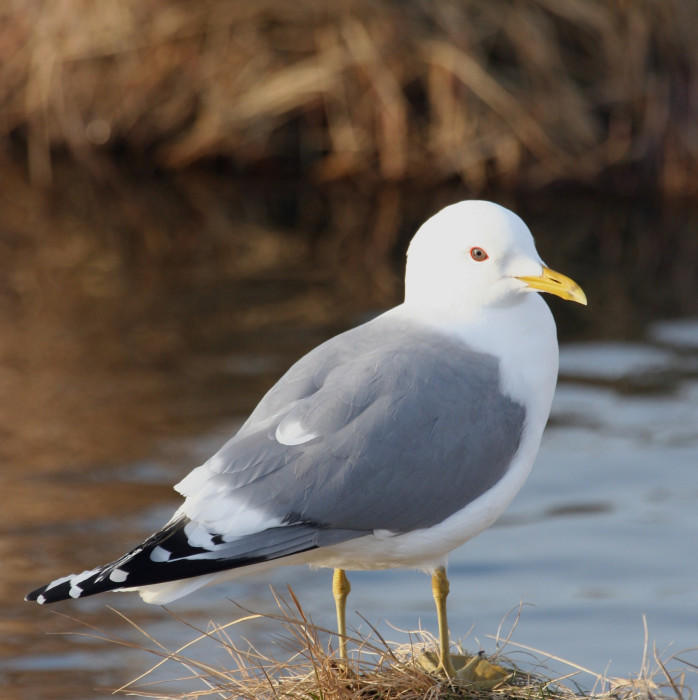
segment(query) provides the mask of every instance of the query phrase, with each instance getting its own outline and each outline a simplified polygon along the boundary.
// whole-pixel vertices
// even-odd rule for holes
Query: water
[[[202,174],[182,183],[132,183],[110,191],[75,178],[70,192],[52,202],[14,180],[16,191],[3,202],[0,241],[6,273],[0,285],[0,383],[4,398],[0,408],[3,510],[0,514],[0,685],[2,698],[95,698],[143,672],[152,660],[146,653],[83,636],[63,635],[92,625],[110,636],[146,642],[106,606],[115,605],[165,644],[177,647],[193,635],[181,622],[131,596],[102,596],[47,609],[22,603],[23,593],[42,581],[113,558],[158,527],[178,503],[169,486],[219,446],[239,424],[261,394],[293,360],[316,343],[400,298],[400,255],[416,223],[442,203],[463,195],[449,190],[420,196],[393,191],[370,197],[342,188],[319,194],[284,184],[281,196]],[[698,644],[698,480],[698,311],[697,212],[656,210],[636,204],[571,197],[506,202],[526,215],[548,263],[581,281],[591,301],[587,310],[552,301],[562,339],[561,376],[550,423],[531,479],[498,524],[451,555],[450,626],[468,649],[495,649],[494,635],[510,610],[524,604],[511,642],[536,647],[614,677],[640,670],[645,616],[651,640],[663,656]],[[358,610],[388,638],[405,642],[404,629],[436,629],[429,580],[418,571],[353,572],[349,625],[367,632]],[[281,590],[290,583],[317,624],[333,626],[330,572],[289,567],[270,576],[196,594],[170,607],[196,625],[241,614],[228,598],[255,610],[275,610],[268,582]],[[232,633],[266,645],[279,641],[278,628],[246,623]],[[512,644],[507,653],[525,664],[528,660]],[[696,663],[695,651],[682,657]]]

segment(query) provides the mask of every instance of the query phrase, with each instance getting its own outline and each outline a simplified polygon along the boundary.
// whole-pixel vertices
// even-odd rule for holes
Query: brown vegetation
[[[437,639],[421,629],[409,633],[410,642],[402,645],[389,644],[364,617],[371,634],[346,637],[350,647],[349,661],[340,661],[332,647],[337,645],[336,633],[313,624],[289,587],[288,599],[274,595],[279,609],[276,614],[245,613],[224,625],[212,622],[203,630],[170,613],[196,636],[176,649],[169,649],[145,629],[117,610],[111,610],[136,631],[145,645],[138,640],[105,633],[90,624],[78,621],[85,629],[81,636],[149,653],[159,660],[151,668],[113,692],[143,698],[179,700],[211,697],[257,700],[288,698],[315,700],[453,700],[464,698],[478,700],[683,700],[688,673],[694,665],[676,656],[663,660],[649,649],[646,624],[642,666],[636,678],[610,678],[579,665],[510,640],[519,619],[517,615],[507,636],[493,636],[496,650],[490,657],[481,652],[471,655],[459,647],[457,655],[473,669],[466,679],[452,680],[433,670]],[[247,642],[243,646],[233,638],[239,636],[236,625],[273,623],[276,643],[289,650],[283,661]],[[503,653],[507,646],[525,650],[528,667],[535,666],[535,672],[522,669]],[[555,662],[564,673],[553,678],[547,663]],[[213,661],[211,652],[217,648],[228,662]],[[280,638],[278,627],[286,634]]]
[[[0,136],[25,148],[34,182],[51,181],[51,153],[61,147],[96,168],[99,155],[119,146],[165,168],[180,168],[204,159],[224,157],[238,167],[311,174],[318,180],[349,176],[440,181],[457,175],[474,191],[490,184],[533,187],[556,181],[586,183],[605,175],[616,188],[655,187],[675,194],[698,191],[698,7],[693,0],[565,0],[398,2],[299,0],[289,3],[276,0],[126,1],[100,4],[87,0],[16,0],[0,11]]]

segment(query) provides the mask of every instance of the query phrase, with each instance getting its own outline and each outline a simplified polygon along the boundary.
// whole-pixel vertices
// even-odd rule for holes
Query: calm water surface
[[[22,603],[22,595],[40,582],[114,558],[164,522],[178,502],[170,486],[229,437],[264,391],[295,358],[318,342],[400,298],[401,252],[415,224],[443,202],[463,195],[442,192],[418,206],[411,198],[391,193],[363,205],[366,215],[344,204],[347,192],[305,203],[244,195],[206,181],[189,183],[186,216],[179,214],[171,192],[144,203],[135,189],[124,193],[120,211],[102,192],[69,203],[38,203],[27,189],[5,203],[0,239],[6,272],[0,291],[0,360],[3,511],[0,515],[0,698],[99,698],[149,667],[148,654],[71,633],[85,628],[70,616],[113,636],[138,641],[138,635],[106,606],[115,605],[169,647],[185,643],[193,633],[161,609],[143,605],[136,596],[102,596],[47,609]],[[662,658],[698,644],[698,284],[695,212],[650,217],[627,204],[558,197],[548,204],[510,203],[525,213],[547,262],[579,279],[591,298],[588,311],[552,301],[562,338],[561,376],[551,418],[533,474],[510,509],[498,524],[451,555],[450,626],[468,649],[495,649],[494,635],[503,619],[507,630],[519,605],[524,604],[511,641],[541,649],[610,676],[637,673],[642,661],[644,615],[651,638]],[[191,596],[170,606],[173,612],[198,625],[231,619],[241,613],[230,600],[257,611],[275,610],[268,584],[291,585],[317,624],[334,626],[329,572],[288,567],[263,580],[246,580]],[[358,610],[389,639],[406,642],[404,630],[436,627],[428,578],[416,571],[353,572],[350,625],[367,632]],[[267,646],[282,643],[278,628],[248,623],[232,633]],[[512,644],[507,652],[523,664],[531,664]],[[678,656],[696,664],[696,651]],[[199,652],[215,660],[218,650]],[[128,233],[140,222],[142,235]],[[178,676],[174,667],[160,677]]]

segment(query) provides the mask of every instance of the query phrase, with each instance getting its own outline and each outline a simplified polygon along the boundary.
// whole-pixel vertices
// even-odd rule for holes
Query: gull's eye
[[[485,250],[479,247],[472,247],[470,250],[470,255],[473,260],[478,262],[486,260],[489,257]]]

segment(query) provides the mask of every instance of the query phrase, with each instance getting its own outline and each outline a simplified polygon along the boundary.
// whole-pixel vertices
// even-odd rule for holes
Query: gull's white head
[[[425,310],[466,312],[493,306],[505,306],[515,304],[531,291],[547,291],[569,300],[586,303],[583,291],[570,279],[547,268],[538,254],[530,231],[520,217],[502,206],[487,201],[467,200],[446,207],[426,221],[415,234],[409,247],[406,274],[406,304],[420,307]]]

